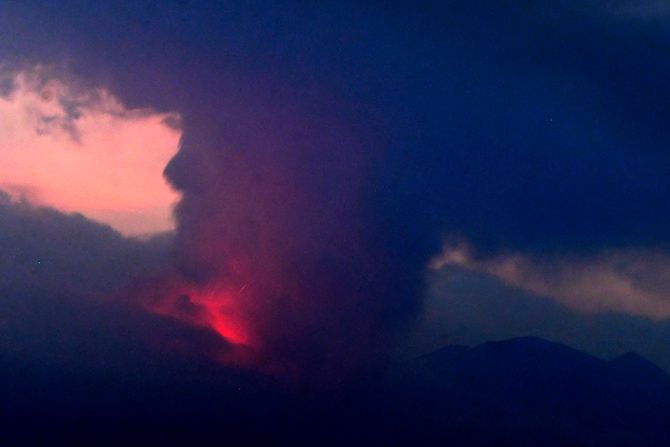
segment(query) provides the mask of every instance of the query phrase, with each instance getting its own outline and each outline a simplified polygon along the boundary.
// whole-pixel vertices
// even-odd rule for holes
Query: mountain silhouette
[[[524,337],[472,346],[452,345],[405,363],[367,371],[355,378],[323,390],[290,385],[272,378],[204,365],[162,363],[172,371],[169,377],[159,370],[145,369],[144,375],[131,378],[118,372],[124,368],[110,364],[104,371],[81,364],[64,369],[62,363],[49,367],[42,358],[39,368],[17,357],[2,356],[0,391],[4,397],[0,411],[0,441],[5,445],[55,444],[87,442],[98,446],[132,442],[150,445],[213,445],[222,440],[232,445],[437,445],[464,446],[670,446],[670,376],[637,354],[628,353],[607,361],[560,344],[533,337]]]
[[[396,424],[405,424],[398,430],[407,442],[420,440],[425,443],[454,442],[466,445],[667,445],[670,433],[670,379],[664,371],[636,354],[626,354],[611,361],[605,361],[569,347],[534,337],[522,337],[509,340],[484,343],[475,347],[449,346],[418,359],[396,378],[392,387],[398,389],[402,406],[396,408]]]

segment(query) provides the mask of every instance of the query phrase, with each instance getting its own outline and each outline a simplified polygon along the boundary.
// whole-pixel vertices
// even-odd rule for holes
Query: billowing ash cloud
[[[389,341],[417,310],[420,279],[429,252],[425,241],[436,235],[429,232],[417,235],[394,215],[384,214],[386,193],[380,189],[375,169],[385,158],[388,143],[374,134],[371,116],[337,100],[326,101],[323,95],[314,101],[262,97],[257,101],[233,104],[233,113],[218,120],[199,115],[199,122],[187,123],[181,150],[166,169],[167,176],[184,195],[176,213],[180,224],[177,239],[181,274],[197,290],[178,296],[174,306],[192,305],[194,312],[208,312],[222,335],[256,347],[264,361],[280,368],[328,371],[359,363]]]
[[[178,208],[178,272],[163,286],[172,291],[148,299],[148,306],[188,321],[199,321],[257,350],[261,359],[281,368],[321,371],[359,362],[389,343],[420,306],[422,276],[429,259],[439,251],[442,237],[456,236],[467,240],[482,259],[509,252],[590,255],[610,248],[653,247],[666,251],[670,241],[667,133],[669,95],[665,86],[670,69],[666,53],[670,46],[662,26],[604,13],[598,2],[478,1],[391,3],[365,6],[335,2],[238,5],[231,2],[177,3],[158,7],[152,2],[102,2],[84,7],[76,0],[57,7],[29,2],[13,7],[10,20],[0,18],[0,28],[18,37],[40,22],[40,32],[0,42],[0,56],[22,54],[45,63],[64,63],[76,75],[97,80],[132,106],[178,112],[183,118],[183,146],[165,173],[184,197]]]

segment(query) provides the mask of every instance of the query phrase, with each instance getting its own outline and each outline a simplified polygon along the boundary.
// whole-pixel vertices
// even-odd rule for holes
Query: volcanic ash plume
[[[253,350],[253,363],[274,370],[314,376],[338,376],[379,356],[415,311],[421,273],[429,254],[419,253],[421,244],[407,244],[406,228],[393,218],[394,214],[381,212],[389,202],[377,168],[385,155],[384,145],[370,123],[351,111],[261,106],[238,106],[228,116],[190,121],[186,113],[181,149],[165,170],[168,178],[184,196],[177,209],[178,225],[178,274],[149,302],[152,310],[213,329],[232,344]]]

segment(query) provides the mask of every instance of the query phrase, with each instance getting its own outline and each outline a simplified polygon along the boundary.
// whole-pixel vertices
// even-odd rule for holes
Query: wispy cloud
[[[435,258],[431,264],[432,269],[439,269],[446,265],[458,265],[495,276],[512,286],[518,287],[539,295],[548,296],[574,309],[589,313],[614,311],[656,318],[670,318],[670,256],[662,252],[648,249],[619,249],[586,256],[540,256],[521,253],[501,253],[491,257],[479,258],[469,245],[461,242],[447,245],[440,256]]]

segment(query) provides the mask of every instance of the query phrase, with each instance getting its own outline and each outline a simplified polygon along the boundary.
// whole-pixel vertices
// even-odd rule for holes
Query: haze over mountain
[[[549,296],[536,294],[509,284],[490,274],[475,271],[459,266],[448,266],[430,273],[430,285],[421,319],[400,349],[402,355],[414,356],[437,349],[446,343],[472,345],[491,340],[497,340],[532,335],[556,341],[582,350],[602,358],[610,359],[629,351],[637,352],[670,372],[670,352],[667,347],[670,336],[670,322],[666,319],[658,319],[615,312],[601,312],[585,313],[570,308]]]

